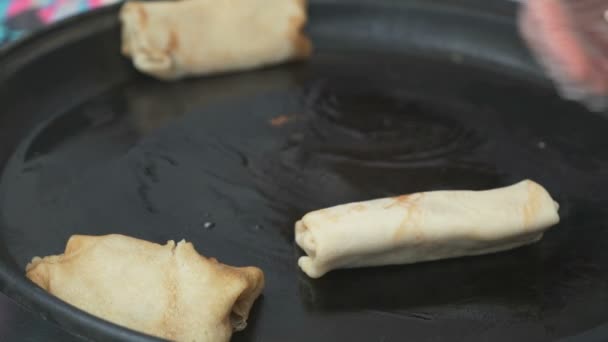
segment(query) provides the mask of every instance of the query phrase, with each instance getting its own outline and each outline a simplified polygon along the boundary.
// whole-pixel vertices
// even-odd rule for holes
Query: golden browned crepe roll
[[[183,0],[152,2],[129,1],[120,10],[120,18],[122,25],[122,53],[132,58],[134,66],[141,72],[166,80],[173,80],[188,76],[204,75],[221,72],[245,70],[308,57],[312,50],[312,44],[302,31],[307,19],[306,0]]]
[[[148,334],[175,341],[229,341],[232,333],[245,328],[250,309],[264,287],[263,271],[254,267],[233,267],[222,264],[216,260],[199,255],[191,243],[170,241],[162,245],[121,235],[91,236],[74,235],[68,241],[64,254],[49,256],[43,258],[35,257],[26,269],[26,276],[39,286],[61,299],[89,313],[117,324]]]
[[[559,222],[558,205],[540,184],[526,180],[511,186],[485,191],[434,191],[347,204],[308,213],[295,225],[295,242],[308,254],[297,261],[301,269],[310,277],[317,278],[334,269],[411,263],[496,252],[510,249],[535,242],[541,239],[546,229]]]

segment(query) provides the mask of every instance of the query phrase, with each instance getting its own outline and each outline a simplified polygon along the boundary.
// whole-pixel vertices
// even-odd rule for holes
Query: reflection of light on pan
[[[310,112],[308,134],[315,138],[309,140],[308,148],[319,153],[336,156],[345,156],[360,160],[377,160],[410,161],[442,157],[454,153],[467,151],[475,147],[478,143],[472,132],[465,130],[462,125],[453,119],[455,109],[448,106],[439,106],[409,97],[393,95],[369,90],[334,88],[326,83],[313,86],[309,93],[311,97],[307,100]]]
[[[308,211],[347,202],[438,189],[472,188],[471,179],[475,179],[474,188],[493,187],[501,184],[501,177],[492,165],[464,160],[480,143],[473,133],[466,130],[454,119],[467,116],[466,108],[430,105],[427,100],[416,100],[405,96],[401,99],[397,96],[384,95],[378,92],[345,91],[342,85],[337,87],[328,82],[314,84],[303,91],[303,100],[307,108],[302,113],[298,114],[284,127],[284,143],[279,150],[266,151],[252,162],[249,172],[253,175],[257,190],[266,197],[269,206],[282,213],[294,218]],[[416,178],[416,182],[403,181]]]
[[[78,149],[79,144],[94,144],[96,149],[103,154],[113,155],[122,153],[136,141],[136,137],[124,121],[125,115],[124,104],[117,98],[115,93],[110,92],[101,96],[95,101],[86,102],[73,108],[64,114],[56,116],[45,122],[31,135],[31,139],[25,151],[25,161],[53,152],[55,154],[63,154],[65,158],[75,158],[79,159],[90,151]]]

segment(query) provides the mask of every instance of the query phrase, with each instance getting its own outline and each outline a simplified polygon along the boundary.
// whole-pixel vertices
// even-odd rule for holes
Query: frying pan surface
[[[85,340],[147,340],[145,336],[92,317],[46,294],[23,277],[24,266],[32,257],[60,253],[70,235],[120,233],[162,243],[170,239],[189,239],[201,253],[232,265],[257,265],[266,273],[267,287],[253,310],[248,329],[234,336],[234,341],[422,341],[455,340],[479,341],[548,340],[585,334],[608,320],[608,215],[605,210],[608,199],[608,121],[558,97],[527,54],[516,33],[513,17],[516,5],[507,2],[455,1],[312,1],[309,30],[318,49],[310,62],[172,83],[160,82],[139,74],[120,56],[117,6],[67,21],[0,53],[0,164],[3,170],[0,186],[0,276],[3,292]],[[538,244],[504,253],[411,265],[335,271],[318,280],[308,279],[295,265],[300,252],[293,244],[293,223],[308,211],[347,202],[435,189],[483,189],[511,184],[528,177],[544,185],[559,203],[562,221]]]

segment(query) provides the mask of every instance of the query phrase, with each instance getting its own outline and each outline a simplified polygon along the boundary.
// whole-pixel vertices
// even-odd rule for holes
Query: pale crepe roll
[[[558,210],[559,206],[542,186],[530,180],[526,180],[511,186],[487,191],[434,191],[347,204],[308,213],[295,226],[295,242],[308,254],[297,261],[301,269],[310,277],[317,278],[334,269],[397,264],[404,264],[502,251],[539,241],[547,228],[559,222]]]
[[[302,31],[307,19],[306,0],[184,0],[179,1],[144,2],[134,1],[127,2],[120,11],[120,19],[122,23],[122,53],[131,57],[136,68],[142,72],[166,80],[171,80],[189,76],[203,75],[231,71],[245,70],[307,57],[311,54],[312,44]]]
[[[117,324],[148,334],[175,341],[229,341],[232,333],[245,328],[250,309],[264,287],[264,276],[260,269],[253,267],[236,268],[222,264],[216,260],[199,255],[191,243],[169,241],[165,246],[121,235],[91,236],[74,235],[69,239],[64,254],[41,258],[35,257],[26,269],[27,277],[42,288],[61,299],[89,313]]]

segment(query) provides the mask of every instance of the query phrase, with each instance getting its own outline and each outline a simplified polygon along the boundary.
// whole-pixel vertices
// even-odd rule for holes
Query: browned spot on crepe
[[[529,182],[527,186],[528,194],[528,200],[525,205],[523,210],[524,220],[524,228],[528,228],[538,214],[539,210],[541,206],[541,189],[533,183]]]
[[[298,16],[293,16],[289,18],[289,27],[288,32],[290,41],[291,41],[294,48],[294,57],[299,59],[303,59],[309,57],[312,52],[312,43],[308,37],[303,33],[303,29],[307,19],[305,14]],[[301,5],[304,9],[306,6],[306,1],[303,0]]]
[[[418,241],[422,239],[422,233],[415,227],[419,218],[421,213],[417,206],[417,203],[422,196],[422,194],[412,194],[410,195],[403,195],[394,198],[394,202],[385,207],[387,209],[396,206],[400,206],[406,209],[404,216],[393,236],[393,241],[399,241],[409,232],[415,233],[415,239]]]
[[[353,206],[352,206],[351,210],[354,211],[358,212],[362,212],[366,210],[368,208],[363,204],[357,204]]]
[[[144,29],[147,25],[148,21],[148,16],[144,7],[140,4],[132,4],[136,6],[136,9],[138,13],[140,22],[140,24]]]
[[[394,201],[386,206],[385,205],[385,209],[391,208],[395,206],[400,206],[409,207],[413,201],[421,197],[417,194],[410,194],[408,195],[403,195],[395,197],[392,197]]]
[[[174,30],[170,30],[169,32],[169,36],[167,46],[165,50],[166,53],[169,54],[176,51],[178,49],[179,45],[179,40],[177,35],[175,31]]]
[[[332,210],[330,210],[331,208],[327,209],[322,209],[320,212],[321,215],[327,220],[333,222],[338,222],[340,218],[341,215],[336,213]]]
[[[403,219],[400,223],[399,226],[395,232],[393,238],[394,241],[400,241],[408,233],[414,234],[416,241],[419,241],[423,238],[422,233],[417,227],[417,222],[421,214],[418,208],[412,205],[407,211]]]
[[[284,115],[280,115],[276,117],[275,117],[270,120],[270,124],[275,127],[279,127],[284,125],[290,121],[293,117],[293,116]]]

